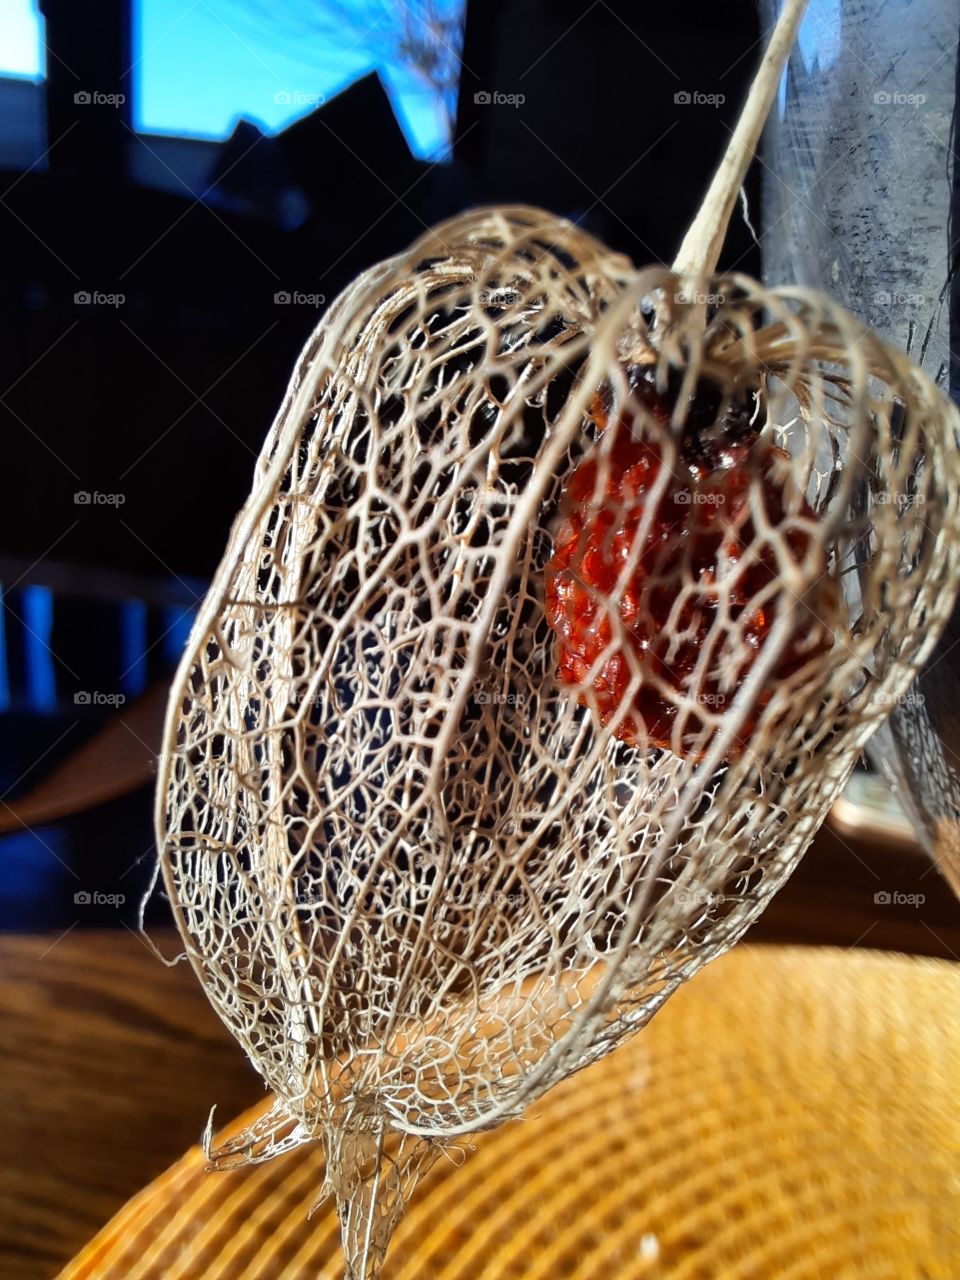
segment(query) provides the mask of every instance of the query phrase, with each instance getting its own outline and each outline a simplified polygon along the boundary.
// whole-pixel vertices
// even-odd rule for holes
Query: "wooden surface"
[[[859,949],[739,946],[677,992],[646,1029],[616,1052],[562,1082],[529,1107],[523,1119],[474,1136],[432,1164],[412,1196],[390,1248],[380,1280],[958,1280],[960,1272],[960,1183],[955,1176],[960,1127],[954,1064],[960,1052],[960,964]],[[344,1273],[336,1206],[326,1199],[308,1220],[326,1176],[323,1149],[314,1142],[267,1163],[210,1176],[197,1147],[123,1209],[57,1280],[341,1280]]]
[[[157,1175],[200,1136],[213,1101],[222,1121],[264,1096],[262,1085],[209,1006],[188,966],[166,969],[135,935],[122,928],[115,932],[74,930],[65,937],[0,936],[0,1276],[5,1280],[48,1280],[135,1191]]]
[[[132,932],[72,929],[65,937],[0,935],[0,1280],[48,1280],[135,1193],[196,1142],[215,1101],[219,1125],[263,1096],[262,1086],[208,1005],[189,966],[165,968]],[[942,879],[918,855],[868,848],[824,830],[797,873],[750,934],[751,941],[783,941],[880,947],[960,959],[960,909]],[[921,904],[876,904],[876,893],[924,896]],[[162,947],[168,956],[176,950],[171,934]]]
[[[795,872],[748,934],[749,941],[867,947],[960,960],[960,904],[945,880],[923,852],[865,844],[833,830],[828,824],[822,829]]]

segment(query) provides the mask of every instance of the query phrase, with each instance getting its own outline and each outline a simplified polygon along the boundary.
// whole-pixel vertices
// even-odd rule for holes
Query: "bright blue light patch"
[[[45,50],[43,38],[43,24],[34,3],[29,0],[0,0],[0,74],[39,81],[45,77]]]
[[[381,74],[389,94],[394,113],[406,137],[411,150],[418,158],[433,161],[450,159],[451,145],[439,95],[427,88],[406,71],[393,68],[383,68]]]
[[[816,70],[823,74],[833,67],[840,55],[843,26],[840,0],[814,0],[805,13],[798,30],[797,43],[806,68],[810,72]]]
[[[21,597],[25,627],[24,643],[27,698],[32,709],[43,712],[53,711],[56,707],[56,681],[53,657],[49,644],[53,623],[53,598],[50,590],[42,586],[30,586],[22,589]]]
[[[316,107],[319,95],[331,95],[370,68],[369,60],[361,53],[328,57],[316,66],[258,40],[248,27],[192,0],[137,0],[134,40],[136,87],[134,102],[134,123],[140,131],[221,139],[230,135],[241,115],[257,124],[266,132],[274,131]]]
[[[179,0],[137,0],[134,9],[134,124],[142,132],[216,139],[229,137],[241,117],[255,122],[265,133],[277,133],[378,65],[373,40],[339,48],[319,31],[310,39],[283,38],[270,31],[267,12],[259,20],[264,29],[258,33],[257,22],[224,4]],[[402,68],[381,67],[396,111],[414,155],[433,158],[450,151],[436,97]]]
[[[173,664],[179,662],[188,639],[196,611],[193,606],[185,609],[179,606],[165,608],[163,616],[163,654],[167,662]]]
[[[841,0],[811,0],[798,27],[797,45],[805,70],[809,77],[824,76],[839,58],[843,26],[841,14]],[[784,68],[779,80],[777,100],[779,119],[784,120],[787,108],[787,89],[788,69]]]
[[[125,601],[121,607],[120,659],[122,667],[121,686],[124,693],[135,696],[143,691],[147,677],[147,605],[140,601]]]

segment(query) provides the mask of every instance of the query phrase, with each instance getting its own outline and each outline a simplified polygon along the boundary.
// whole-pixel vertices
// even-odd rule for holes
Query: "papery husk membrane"
[[[826,297],[803,289],[767,289],[739,274],[685,280],[660,267],[639,271],[576,226],[531,208],[476,210],[450,221],[360,279],[336,302],[306,346],[256,468],[255,482],[189,642],[171,697],[157,806],[163,877],[189,956],[215,1008],[278,1098],[270,1124],[211,1157],[216,1165],[267,1157],[303,1140],[325,1141],[350,1277],[373,1276],[422,1166],[476,1132],[516,1115],[553,1084],[624,1042],[695,971],[738,939],[789,874],[850,774],[864,741],[905,691],[948,616],[958,567],[956,411],[922,374]],[[779,527],[756,528],[780,568],[777,621],[724,713],[704,716],[696,753],[627,747],[556,679],[554,640],[543,614],[543,583],[564,482],[584,456],[607,447],[587,411],[600,386],[634,414],[638,430],[675,464],[683,413],[664,426],[632,398],[624,363],[639,355],[670,368],[763,386],[765,440],[789,453],[790,518],[808,535],[806,555],[792,554]],[[834,578],[842,604],[825,620],[832,646],[784,680],[777,663],[804,625],[824,573]],[[762,689],[774,688],[741,754],[730,756]],[[610,646],[629,653],[636,684],[647,678],[622,628]]]

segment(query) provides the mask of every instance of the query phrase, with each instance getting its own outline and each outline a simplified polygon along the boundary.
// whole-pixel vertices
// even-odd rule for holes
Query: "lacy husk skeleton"
[[[847,779],[865,740],[907,688],[949,613],[959,556],[956,412],[922,373],[823,295],[712,273],[715,252],[682,254],[676,270],[637,268],[573,225],[531,208],[497,208],[458,216],[355,282],[330,309],[303,351],[173,687],[157,795],[162,875],[189,956],[215,1008],[276,1095],[275,1108],[254,1129],[211,1156],[218,1167],[272,1156],[302,1141],[323,1139],[341,1214],[348,1275],[375,1275],[406,1197],[435,1155],[520,1112],[552,1085],[637,1032],[685,978],[738,939],[793,868]],[[554,640],[544,617],[543,582],[564,482],[581,459],[609,447],[587,414],[598,387],[633,413],[637,430],[674,464],[685,398],[665,425],[635,399],[624,369],[639,354],[659,371],[758,389],[764,438],[782,449],[788,509],[781,525],[765,519],[758,477],[750,479],[755,547],[777,565],[776,620],[759,652],[748,654],[719,580],[721,650],[742,678],[722,713],[700,700],[695,753],[626,746],[554,678]],[[828,648],[781,680],[776,665],[807,618],[824,574],[838,583]],[[664,697],[696,702],[697,693],[664,686]],[[624,631],[614,628],[610,650],[626,651]],[[804,530],[802,556],[786,533]],[[650,677],[629,657],[636,685]]]

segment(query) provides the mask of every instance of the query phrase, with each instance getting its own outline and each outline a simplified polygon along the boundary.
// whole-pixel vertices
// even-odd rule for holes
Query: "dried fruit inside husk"
[[[711,725],[727,708],[748,676],[789,595],[772,537],[798,565],[812,553],[817,516],[794,486],[788,455],[759,435],[760,390],[724,395],[718,385],[702,379],[691,397],[673,456],[644,432],[644,416],[668,423],[676,406],[676,386],[659,393],[651,370],[631,369],[630,388],[643,413],[624,408],[609,427],[606,397],[596,397],[592,417],[610,435],[581,462],[566,485],[553,555],[546,568],[546,616],[556,635],[557,679],[578,689],[580,698],[619,739],[633,746],[667,748],[692,759],[702,756]],[[829,653],[841,594],[825,566],[791,641],[776,663],[772,679],[756,698],[727,756],[733,759],[749,749],[750,735],[777,682]],[[751,490],[763,508],[759,522],[751,509]]]

